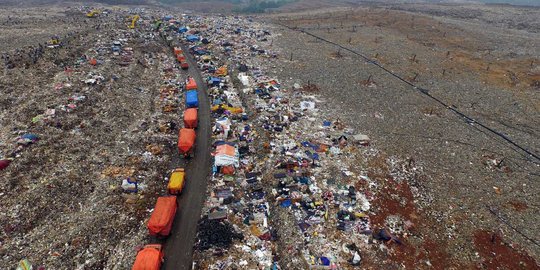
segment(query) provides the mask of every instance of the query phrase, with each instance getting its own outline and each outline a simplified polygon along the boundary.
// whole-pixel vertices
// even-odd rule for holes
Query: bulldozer
[[[96,9],[95,9],[91,11],[86,14],[87,17],[90,18],[94,18],[98,16],[101,12],[100,10]]]
[[[56,48],[56,47],[60,46],[60,40],[58,36],[52,36],[50,40],[47,43],[48,46],[52,48]]]
[[[141,18],[140,17],[139,15],[135,15],[131,16],[131,23],[128,27],[131,29],[134,29],[137,21]]]

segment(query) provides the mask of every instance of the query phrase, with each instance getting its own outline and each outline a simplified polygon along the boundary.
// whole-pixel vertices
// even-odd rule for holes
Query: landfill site
[[[540,7],[469,3],[398,3],[394,1],[290,1],[260,13],[238,12],[229,1],[166,5],[153,1],[120,1],[122,5],[35,0],[26,6],[10,0],[0,4],[0,242],[0,269],[34,270],[57,269],[131,269],[135,270],[232,269],[274,270],[307,269],[540,269]]]

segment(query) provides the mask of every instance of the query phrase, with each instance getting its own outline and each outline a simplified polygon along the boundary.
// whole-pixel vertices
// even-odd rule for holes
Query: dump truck
[[[181,193],[185,184],[185,173],[184,168],[176,168],[171,174],[170,179],[169,177],[168,190],[169,194],[173,195],[177,195]]]
[[[196,90],[189,90],[191,91],[187,91],[185,95],[186,108],[197,108],[199,103],[198,102],[198,94]]]
[[[194,147],[196,137],[196,133],[194,129],[184,128],[183,128],[179,131],[178,146],[179,152],[186,158],[192,155]]]
[[[165,237],[169,235],[172,227],[172,225],[177,208],[176,200],[176,196],[167,196],[163,197],[158,197],[154,210],[148,222],[147,226],[149,230],[149,234],[153,236],[161,237]]]
[[[178,47],[174,47],[173,50],[175,55],[183,54],[183,50],[182,49]]]
[[[186,60],[185,55],[181,53],[179,54],[177,54],[176,57],[177,61],[180,63]]]
[[[197,109],[193,108],[189,108],[184,111],[184,127],[189,128],[193,128],[193,129],[197,128],[198,120],[198,113]]]
[[[186,90],[196,90],[197,88],[197,84],[195,80],[191,77],[190,76],[186,82]]]
[[[140,250],[138,252],[135,261],[133,265],[132,270],[159,270],[163,261],[164,255],[163,250],[161,244],[150,244],[145,246]]]
[[[182,60],[184,61],[180,61],[180,67],[185,70],[189,69],[189,65],[186,60]]]

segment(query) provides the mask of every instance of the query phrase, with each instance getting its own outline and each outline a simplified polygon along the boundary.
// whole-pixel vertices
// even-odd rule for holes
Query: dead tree
[[[415,72],[414,75],[415,73],[414,77],[413,77],[409,80],[412,82],[416,82],[419,75],[420,74]]]
[[[336,53],[336,57],[342,58],[340,57],[344,56],[341,54],[341,49],[340,47]]]

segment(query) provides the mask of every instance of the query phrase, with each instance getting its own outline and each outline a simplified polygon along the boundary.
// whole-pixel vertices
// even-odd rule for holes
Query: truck
[[[186,108],[197,108],[198,106],[198,94],[196,90],[189,90],[191,91],[187,91],[185,95]]]
[[[168,190],[169,194],[173,195],[177,195],[181,193],[185,184],[185,173],[184,168],[176,168],[171,174],[170,179],[169,177]]]
[[[176,55],[176,58],[179,63],[185,62],[186,58],[185,58],[184,54],[180,53],[181,54]]]
[[[191,77],[189,77],[186,82],[186,87],[185,85],[186,90],[196,90],[197,88],[197,84],[195,80]]]
[[[195,129],[183,128],[179,131],[178,146],[179,152],[186,158],[192,155],[194,147],[196,136]]]
[[[150,244],[145,246],[141,249],[140,249],[137,254],[135,261],[133,265],[132,270],[159,270],[164,259],[164,254],[163,249],[161,244]]]
[[[173,50],[175,55],[183,54],[183,50],[179,47],[174,47]]]
[[[172,226],[175,214],[177,209],[176,196],[165,196],[163,197],[158,197],[154,210],[152,213],[147,225],[150,235],[158,237],[167,237],[170,233]]]
[[[180,61],[180,67],[185,70],[189,69],[189,65],[186,60],[182,60],[184,61]]]
[[[184,111],[184,127],[189,128],[193,128],[193,129],[197,128],[198,122],[198,112],[196,108],[189,108]]]

